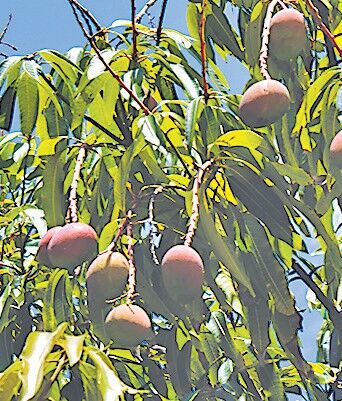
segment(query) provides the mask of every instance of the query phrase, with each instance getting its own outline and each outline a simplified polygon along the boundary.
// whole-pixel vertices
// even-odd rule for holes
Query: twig
[[[261,73],[265,79],[272,79],[270,75],[269,75],[267,62],[268,56],[268,48],[270,32],[270,27],[272,15],[274,8],[278,4],[279,0],[272,0],[268,6],[266,14],[264,21],[262,36],[262,40],[259,59],[259,62]]]
[[[133,34],[132,43],[133,48],[132,53],[132,59],[135,60],[137,59],[137,39],[136,20],[136,7],[135,0],[131,0],[131,10],[132,30],[132,36]]]
[[[136,22],[139,23],[140,23],[141,20],[147,12],[149,8],[153,6],[158,0],[149,0],[136,16],[135,19]]]
[[[298,275],[303,282],[313,291],[317,298],[325,308],[329,314],[331,320],[335,326],[342,326],[342,313],[337,310],[334,305],[332,301],[327,297],[324,294],[314,281],[310,277],[305,271],[299,264],[294,261],[292,266],[294,270]]]
[[[188,230],[185,238],[184,245],[191,246],[194,235],[196,230],[199,217],[199,209],[200,203],[199,194],[199,190],[202,183],[203,177],[206,170],[208,168],[213,164],[213,160],[208,160],[203,164],[199,168],[197,175],[195,179],[193,187],[192,206],[192,213],[190,219]]]
[[[129,276],[128,277],[128,289],[126,301],[127,304],[132,304],[136,295],[136,267],[134,263],[134,245],[133,232],[133,228],[131,220],[132,216],[132,211],[130,210],[128,214],[129,223],[127,227],[128,249]]]
[[[75,17],[85,37],[88,41],[90,45],[95,52],[107,71],[111,74],[113,78],[117,80],[119,84],[136,102],[141,108],[146,115],[150,115],[151,113],[150,111],[130,88],[128,88],[124,82],[120,77],[110,66],[105,60],[102,55],[100,50],[98,48],[94,39],[86,30],[83,23],[80,19],[77,13],[78,7],[78,2],[75,0],[67,0],[72,8]]]
[[[74,222],[78,222],[77,209],[77,187],[80,176],[80,172],[86,155],[86,145],[82,144],[77,158],[70,191],[69,198],[69,206],[67,211],[66,220],[65,218],[66,223]]]
[[[164,187],[161,185],[155,189],[150,199],[149,206],[149,223],[151,227],[150,230],[149,234],[150,250],[152,257],[153,260],[156,265],[160,265],[156,252],[155,237],[155,233],[159,231],[154,227],[154,205],[156,196],[163,191]]]
[[[82,13],[84,15],[90,19],[91,21],[95,26],[98,31],[101,31],[102,29],[101,25],[100,24],[97,20],[92,13],[76,0],[70,0],[69,2],[71,1]]]
[[[206,17],[205,13],[207,5],[207,0],[203,0],[200,18],[200,35],[201,53],[202,75],[203,83],[204,97],[206,102],[207,102],[209,97],[208,92],[208,83],[206,77],[206,48],[205,31]]]
[[[8,47],[15,51],[19,50],[17,48],[17,47],[9,43],[5,42],[3,42],[3,40],[8,30],[10,24],[12,20],[12,14],[10,14],[8,18],[8,21],[0,35],[0,44]],[[4,53],[0,53],[1,56],[7,57]]]
[[[342,57],[342,49],[337,42],[334,35],[333,35],[324,23],[320,15],[318,10],[312,2],[311,0],[305,0],[306,3],[314,19],[328,39],[329,39],[332,44],[337,50],[339,54],[340,57]]]
[[[157,30],[157,34],[156,45],[158,46],[160,42],[161,38],[162,29],[163,21],[165,16],[166,8],[168,0],[163,0],[162,6],[161,8],[161,12],[160,16]]]
[[[114,238],[110,245],[102,252],[101,251],[100,255],[105,253],[108,252],[113,251],[116,247],[118,241],[121,236],[126,228],[128,220],[128,214],[127,214],[119,226],[117,233]]]
[[[59,359],[56,369],[49,380],[46,380],[42,387],[40,391],[40,395],[38,397],[37,401],[45,401],[51,387],[58,377],[62,370],[66,361],[66,357],[64,353],[62,357],[60,360]]]
[[[0,35],[0,41],[1,43],[6,34],[12,19],[12,14],[10,14],[8,20],[8,21],[1,34]]]

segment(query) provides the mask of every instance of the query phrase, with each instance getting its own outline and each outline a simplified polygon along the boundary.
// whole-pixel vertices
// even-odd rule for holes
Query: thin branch
[[[9,27],[12,20],[12,14],[10,14],[8,18],[7,24],[5,26],[3,30],[0,34],[0,44],[8,47],[15,51],[19,50],[17,48],[17,47],[7,42],[4,42],[3,40],[7,32]],[[7,57],[7,55],[3,53],[0,53],[1,56]]]
[[[159,20],[157,31],[157,35],[156,44],[158,46],[160,42],[161,39],[162,27],[165,15],[166,9],[167,4],[168,0],[163,0],[160,17]]]
[[[207,102],[209,97],[208,92],[208,83],[206,77],[206,48],[205,31],[206,17],[205,13],[207,5],[207,0],[203,0],[202,4],[202,8],[200,18],[200,37],[201,53],[202,75],[203,83],[204,97],[206,102]]]
[[[337,310],[334,305],[330,298],[326,297],[318,286],[310,277],[300,265],[299,263],[293,262],[292,266],[294,270],[298,275],[303,282],[313,291],[317,298],[325,308],[328,311],[331,321],[336,325],[342,326],[342,313]]]
[[[80,173],[86,154],[86,144],[82,144],[77,158],[74,172],[69,196],[69,206],[67,211],[66,220],[65,218],[66,223],[74,222],[78,222],[77,209],[77,190],[78,182],[80,177]]]
[[[333,35],[324,23],[321,16],[320,15],[318,10],[312,2],[311,0],[305,0],[306,3],[314,19],[328,39],[337,50],[339,54],[340,57],[342,57],[342,49],[337,42],[334,35]]]
[[[10,14],[8,20],[8,21],[1,34],[0,35],[0,42],[2,42],[2,41],[5,36],[7,32],[12,19],[12,14]]]
[[[92,13],[76,0],[70,0],[69,2],[71,1],[82,13],[84,15],[92,22],[98,31],[101,31],[102,29],[101,25],[100,24],[97,20]]]
[[[129,276],[128,277],[128,289],[126,301],[127,304],[132,304],[136,295],[136,267],[134,263],[134,249],[133,228],[131,220],[132,218],[132,211],[130,210],[128,214],[129,223],[127,227],[128,249]]]
[[[132,59],[135,60],[137,59],[137,39],[136,20],[136,5],[135,0],[131,0],[131,11],[132,31],[132,36],[133,34],[132,43],[133,41],[132,46],[133,47],[132,54]]]
[[[114,79],[118,81],[119,85],[132,97],[141,108],[146,115],[150,115],[151,113],[150,111],[130,88],[126,86],[126,85],[120,77],[110,66],[103,57],[101,52],[97,46],[95,41],[93,37],[89,34],[85,28],[83,23],[79,17],[77,13],[78,7],[78,2],[75,0],[67,0],[71,6],[75,17],[85,37],[88,41],[90,45],[95,52],[107,71],[111,74]]]
[[[199,168],[197,175],[195,179],[193,187],[192,206],[192,213],[190,219],[188,230],[185,238],[184,245],[191,246],[194,235],[196,230],[199,217],[199,209],[200,203],[199,194],[200,186],[201,186],[205,171],[213,164],[213,160],[208,160],[203,164]]]
[[[151,7],[159,0],[149,0],[136,16],[135,19],[136,23],[140,23],[141,19],[142,19],[149,9]]]
[[[261,73],[265,79],[272,79],[268,71],[268,66],[267,62],[268,58],[268,48],[270,32],[270,26],[271,22],[272,14],[276,5],[278,4],[279,0],[272,0],[268,6],[266,14],[264,21],[262,36],[262,40],[259,59],[259,62]]]

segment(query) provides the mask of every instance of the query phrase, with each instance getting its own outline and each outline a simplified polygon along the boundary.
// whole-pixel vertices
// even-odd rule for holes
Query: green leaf
[[[44,364],[48,356],[59,339],[64,333],[67,327],[67,323],[63,323],[52,333],[36,331],[29,334],[26,341],[24,348],[21,354],[22,368],[21,373],[22,387],[20,393],[19,401],[29,401],[38,391],[43,381],[44,373]]]
[[[264,229],[257,220],[248,215],[244,217],[247,231],[249,234],[249,241],[251,245],[251,249],[255,257],[257,263],[255,266],[251,266],[250,275],[252,282],[258,282],[258,286],[262,294],[266,290],[273,295],[276,309],[280,312],[286,315],[291,315],[295,313],[294,302],[289,291],[285,273],[283,269],[275,258]],[[257,269],[258,274],[255,273]]]
[[[297,184],[305,186],[313,183],[313,180],[309,174],[304,170],[298,167],[296,167],[286,163],[282,164],[275,162],[271,162],[272,165],[277,171],[280,175],[289,177],[293,183],[297,183]]]
[[[88,355],[95,365],[97,370],[97,384],[102,397],[102,401],[120,401],[126,392],[130,394],[136,394],[139,392],[131,388],[121,381],[116,371],[110,361],[108,357],[103,353],[95,348],[87,348]]]
[[[236,146],[240,146],[245,147],[249,149],[256,149],[262,144],[263,140],[262,136],[261,136],[253,131],[247,130],[233,130],[229,132],[220,136],[216,140],[212,145],[233,147]]]
[[[16,86],[19,105],[21,126],[21,130],[24,135],[30,135],[34,128],[37,118],[38,111],[39,93],[37,85],[38,84],[37,80],[32,77],[28,72],[23,72],[20,77],[18,81]]]
[[[67,137],[59,136],[55,138],[52,138],[42,141],[39,146],[37,155],[40,156],[44,156],[53,155],[57,153],[56,149],[59,142],[63,141],[63,147],[67,147],[66,146]],[[61,151],[60,146],[58,150],[59,151]]]
[[[63,192],[64,176],[65,175],[64,168],[65,162],[64,153],[55,155],[49,157],[43,173],[43,185],[41,195],[41,206],[45,213],[47,223],[49,228],[51,227],[64,224],[64,217],[66,209],[65,197]]]
[[[203,194],[203,190],[200,203],[200,224],[205,235],[212,248],[213,252],[219,260],[229,271],[235,279],[249,289],[252,295],[254,295],[254,291],[251,285],[250,279],[247,276],[243,265],[239,259],[237,254],[231,248],[229,243],[224,241],[222,237],[218,232],[213,219],[209,212],[207,203]]]
[[[66,57],[62,54],[54,50],[42,50],[38,52],[40,56],[42,56],[51,66],[53,68],[60,74],[64,81],[68,82],[73,83],[77,80],[79,72],[80,72],[79,68]]]
[[[0,373],[0,395],[1,401],[10,401],[17,396],[19,387],[21,383],[20,373],[22,368],[22,364],[20,360],[17,360],[7,368],[4,372]]]
[[[3,130],[9,131],[11,127],[14,113],[15,105],[15,99],[16,91],[14,87],[10,85],[3,94],[0,100],[0,128],[5,129]]]
[[[286,242],[291,243],[292,239],[290,223],[282,201],[273,186],[269,186],[265,183],[264,179],[249,168],[240,166],[236,164],[228,168],[232,175],[228,177],[229,183],[235,196],[239,199],[250,212],[266,224],[270,230],[272,234]]]
[[[185,121],[185,130],[187,142],[190,147],[192,146],[196,128],[199,118],[199,112],[202,108],[200,107],[202,98],[201,96],[192,100],[189,104],[186,112]]]
[[[85,338],[85,334],[77,336],[71,336],[66,334],[63,336],[65,337],[60,339],[58,343],[63,347],[67,355],[69,362],[71,368],[73,366],[79,362],[83,352],[83,347]]]
[[[69,320],[72,312],[71,298],[72,294],[72,290],[68,272],[64,269],[54,269],[54,270],[49,279],[48,285],[44,294],[43,301],[44,305],[42,313],[42,317],[45,330],[50,331],[55,330],[57,326],[61,323]]]

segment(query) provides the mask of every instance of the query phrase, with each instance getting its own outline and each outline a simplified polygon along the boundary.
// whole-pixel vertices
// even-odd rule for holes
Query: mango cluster
[[[239,107],[239,115],[245,124],[254,128],[258,128],[272,124],[277,121],[288,111],[290,104],[290,94],[286,86],[276,80],[270,79],[266,79],[250,86],[242,97]],[[298,11],[294,9],[283,9],[275,14],[272,18],[270,25],[269,52],[271,56],[281,61],[288,61],[298,56],[303,50],[307,41],[307,34],[304,16]]]

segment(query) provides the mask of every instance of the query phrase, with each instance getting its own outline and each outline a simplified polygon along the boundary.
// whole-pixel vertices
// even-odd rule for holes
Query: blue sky
[[[20,54],[28,54],[43,48],[52,48],[64,52],[73,47],[84,45],[84,39],[80,30],[76,24],[67,0],[1,0],[0,29],[4,26],[10,13],[14,16],[6,40],[17,46]],[[110,25],[115,19],[125,19],[130,17],[130,0],[82,0],[82,4],[89,8],[103,25]],[[304,355],[314,361],[315,355],[315,337],[321,321],[318,312],[306,312],[304,320],[305,332],[303,336]],[[231,93],[241,93],[249,75],[239,62],[229,59],[228,63],[219,63],[225,73],[231,88]],[[165,26],[187,33],[185,17],[185,11],[188,0],[170,0],[168,5],[165,22]],[[306,309],[305,295],[305,286],[297,281],[291,285],[297,296],[298,307]],[[145,4],[145,0],[137,0],[138,11]],[[234,20],[232,25],[236,25],[234,13],[229,11],[230,18]],[[1,49],[10,54],[5,47]],[[155,5],[154,9],[159,10]]]

